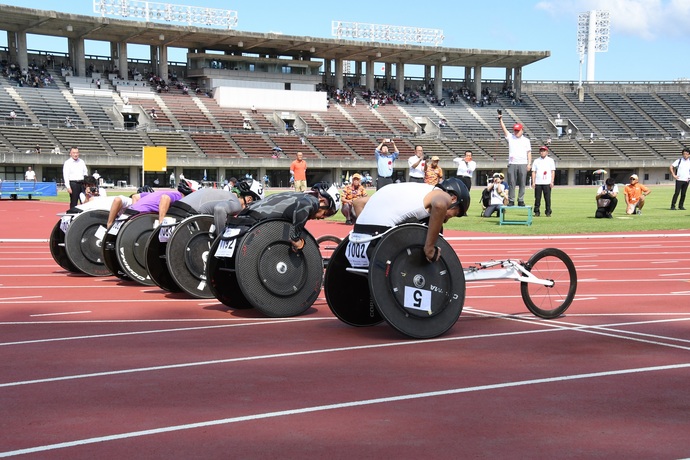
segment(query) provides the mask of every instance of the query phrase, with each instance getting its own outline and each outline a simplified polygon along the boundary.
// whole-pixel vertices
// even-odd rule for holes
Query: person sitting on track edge
[[[469,191],[460,178],[451,177],[436,185],[409,182],[392,184],[378,191],[374,195],[355,201],[358,218],[350,237],[351,241],[356,241],[358,234],[370,236],[382,233],[398,225],[406,223],[422,223],[428,226],[424,249],[425,256],[429,262],[434,262],[440,258],[440,249],[435,245],[444,223],[453,217],[466,216],[470,203]]]
[[[305,242],[300,236],[308,220],[321,219],[332,216],[339,210],[341,205],[340,194],[335,186],[323,182],[312,185],[311,190],[303,192],[283,192],[271,195],[251,204],[236,215],[228,217],[226,226],[251,226],[266,219],[282,219],[292,223],[289,236],[294,252],[303,249]]]

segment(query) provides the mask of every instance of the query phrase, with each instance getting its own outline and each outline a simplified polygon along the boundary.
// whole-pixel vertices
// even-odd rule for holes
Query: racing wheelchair
[[[289,238],[291,223],[280,219],[270,219],[246,226],[227,226],[216,238],[210,248],[206,266],[206,277],[210,291],[219,301],[229,307],[237,309],[255,308],[270,317],[287,317],[299,315],[311,307],[322,290],[324,262],[317,241],[306,229],[301,232],[305,243],[303,249],[297,252],[293,251]]]
[[[573,300],[577,286],[577,276],[573,261],[562,251],[551,247],[537,252],[526,262],[511,259],[485,262],[463,269],[455,251],[441,235],[437,244],[441,250],[440,259],[433,263],[427,261],[423,251],[427,227],[420,224],[403,224],[376,235],[349,234],[334,251],[326,269],[324,284],[326,299],[330,309],[341,321],[354,326],[373,326],[385,320],[402,334],[414,338],[432,338],[443,334],[453,326],[461,314],[465,298],[466,282],[493,279],[512,279],[520,282],[522,298],[528,309],[537,316],[548,319],[557,317],[565,312]]]
[[[104,262],[113,275],[123,280],[131,280],[146,286],[151,286],[155,285],[146,268],[146,244],[151,234],[154,230],[154,226],[158,218],[158,213],[150,212],[133,213],[125,210],[107,231],[103,239],[102,249]]]
[[[71,272],[78,273],[83,273],[93,276],[107,276],[113,274],[105,264],[102,255],[102,244],[105,233],[108,216],[108,211],[100,210],[89,210],[78,213],[63,213],[51,232],[49,243],[51,254],[58,265]]]
[[[173,216],[170,211],[159,227],[152,232],[146,245],[146,269],[154,283],[165,290],[172,292],[184,292],[195,298],[214,298],[206,279],[206,265],[210,249],[215,237],[213,230],[214,219],[212,215],[201,214]]]

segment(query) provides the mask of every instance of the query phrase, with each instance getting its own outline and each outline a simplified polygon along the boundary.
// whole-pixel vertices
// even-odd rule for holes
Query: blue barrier
[[[43,182],[23,181],[5,180],[0,183],[0,199],[7,197],[11,199],[16,199],[19,197],[27,197],[30,199],[35,196],[57,196],[57,186],[55,182]]]

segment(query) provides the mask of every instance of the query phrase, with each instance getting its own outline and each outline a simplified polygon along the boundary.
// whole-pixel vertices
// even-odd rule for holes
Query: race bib
[[[118,234],[120,229],[126,220],[116,220],[113,224],[108,231],[108,234],[112,235],[116,235]]]
[[[348,260],[350,264],[353,268],[365,268],[369,267],[369,260],[367,254],[367,250],[371,241],[361,242],[357,242],[349,241],[347,246],[345,255]]]
[[[73,218],[73,215],[66,215],[61,217],[60,228],[63,233],[66,233],[70,225]]]
[[[240,233],[240,229],[236,228],[232,228],[228,227],[223,234],[223,238],[220,242],[218,247],[214,255],[219,258],[229,258],[233,256],[236,244],[237,238],[233,238]],[[226,238],[232,238],[230,239],[224,239]]]
[[[159,241],[162,243],[167,243],[176,227],[176,219],[173,217],[165,217],[162,222],[161,227],[159,233]]]

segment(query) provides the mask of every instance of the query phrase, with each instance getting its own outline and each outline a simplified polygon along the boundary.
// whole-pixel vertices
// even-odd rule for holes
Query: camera
[[[90,189],[89,190],[91,194],[98,194],[98,187],[94,187],[92,186],[88,188]]]
[[[387,138],[388,139],[384,139],[384,143],[390,143],[391,141],[391,139]]]
[[[497,113],[498,115],[502,115],[502,111],[501,109],[497,109]]]

